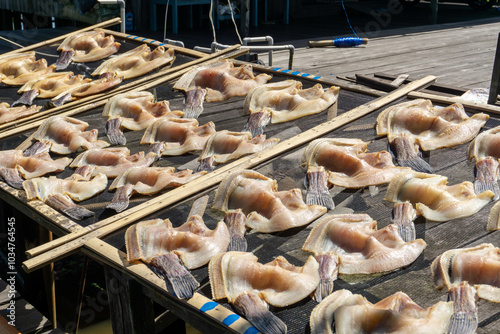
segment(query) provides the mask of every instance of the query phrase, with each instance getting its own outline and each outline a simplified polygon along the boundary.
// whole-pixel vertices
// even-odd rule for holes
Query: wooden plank
[[[463,104],[467,111],[471,111],[471,110],[483,112],[487,112],[496,114],[500,114],[500,107],[481,103],[471,102],[464,99],[460,97],[449,97],[419,92],[412,92],[408,94],[408,98],[415,98],[413,99],[419,98],[428,99],[434,102],[442,103],[447,104],[459,103]]]
[[[28,255],[33,257],[23,263],[23,268],[28,272],[35,270],[51,262],[64,257],[66,253],[74,251],[83,246],[85,242],[95,237],[100,238],[110,234],[154,212],[195,194],[215,185],[221,181],[228,175],[238,170],[251,168],[278,155],[305,144],[378,109],[418,88],[433,82],[436,78],[432,76],[428,76],[400,88],[392,93],[360,106],[287,140],[283,141],[272,147],[256,154],[235,161],[192,181],[188,184],[177,188],[107,219],[98,222],[88,227],[78,230],[67,235],[28,251]]]

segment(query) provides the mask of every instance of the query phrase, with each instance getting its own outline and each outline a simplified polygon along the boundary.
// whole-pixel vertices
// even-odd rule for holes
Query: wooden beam
[[[36,256],[22,263],[24,270],[30,272],[66,256],[66,253],[71,253],[83,246],[87,241],[93,238],[101,238],[123,228],[148,215],[184,199],[197,194],[219,183],[227,176],[236,171],[251,168],[281,154],[305,144],[378,109],[418,88],[436,80],[435,76],[428,76],[400,88],[389,94],[362,105],[287,140],[281,142],[274,146],[256,154],[241,158],[192,181],[184,185],[118,214],[61,237],[51,242],[27,251],[28,256]]]
[[[431,94],[420,92],[412,92],[408,94],[408,98],[417,98],[428,99],[434,102],[446,104],[460,103],[464,105],[465,109],[468,111],[475,110],[473,111],[487,112],[496,114],[500,114],[500,107],[482,103],[472,102],[464,99],[460,97],[449,97]]]
[[[489,97],[488,102],[490,104],[495,104],[497,100],[498,95],[500,92],[500,34],[499,34],[497,42],[497,46],[494,61],[491,80]]]

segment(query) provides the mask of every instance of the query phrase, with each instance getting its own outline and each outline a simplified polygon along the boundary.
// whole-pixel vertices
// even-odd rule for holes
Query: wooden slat
[[[27,252],[29,256],[36,256],[23,263],[23,268],[29,272],[37,269],[51,262],[64,257],[66,253],[71,253],[81,247],[89,240],[96,237],[101,238],[127,226],[136,221],[154,212],[202,191],[217,184],[230,174],[239,170],[251,168],[283,153],[307,143],[374,111],[418,88],[433,82],[436,78],[432,76],[428,76],[400,88],[392,93],[360,106],[338,116],[326,122],[254,155],[242,158],[192,181],[188,184],[174,189],[164,194],[111,217],[57,239],[51,242],[32,249]]]
[[[463,104],[466,110],[472,110],[497,114],[500,114],[500,107],[487,104],[472,102],[464,99],[460,97],[448,97],[437,95],[419,92],[412,92],[408,94],[408,98],[419,98],[428,99],[434,102],[442,103],[447,104],[459,103]]]

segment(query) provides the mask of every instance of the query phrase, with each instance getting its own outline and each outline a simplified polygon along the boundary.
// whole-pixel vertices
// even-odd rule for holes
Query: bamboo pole
[[[458,96],[453,96],[451,97],[432,94],[425,93],[421,92],[412,92],[407,96],[410,98],[419,98],[428,99],[434,102],[442,103],[447,104],[460,103],[468,110],[474,110],[483,112],[487,112],[496,114],[500,114],[500,107],[498,106],[482,103],[472,102],[464,99]]]
[[[61,237],[51,242],[29,250],[27,254],[32,257],[23,263],[24,270],[30,272],[66,256],[66,254],[74,252],[81,247],[89,240],[93,238],[101,238],[121,229],[150,214],[216,185],[227,176],[236,171],[253,167],[283,153],[305,144],[378,109],[416,89],[435,81],[436,77],[428,76],[402,87],[389,94],[362,105],[287,140],[281,142],[274,146],[256,154],[238,159],[184,185],[104,220],[88,226]]]

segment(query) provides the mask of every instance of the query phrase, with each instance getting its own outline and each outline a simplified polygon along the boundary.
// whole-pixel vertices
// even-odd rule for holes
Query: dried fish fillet
[[[264,84],[272,78],[267,74],[260,74],[255,77],[251,65],[243,65],[235,68],[233,62],[224,60],[205,66],[205,65],[194,68],[182,76],[176,83],[173,88],[179,90],[186,92],[198,88],[206,89],[207,92],[205,98],[206,102],[212,102],[223,101],[235,96],[246,96],[249,91],[256,86]]]
[[[130,168],[135,167],[149,167],[157,158],[157,154],[151,152],[147,154],[141,152],[131,155],[129,150],[123,146],[118,148],[90,149],[77,156],[70,165],[70,167],[81,167],[87,165],[95,166],[93,174],[102,173],[112,178],[120,175]]]
[[[318,205],[306,205],[302,199],[302,195],[299,189],[293,189],[286,191],[277,191],[277,181],[251,170],[243,170],[231,174],[222,181],[217,189],[213,205],[214,208],[224,212],[235,209],[242,209],[243,213],[247,215],[246,226],[260,232],[269,233],[286,230],[294,227],[303,226],[311,222],[326,213],[326,208]]]
[[[486,230],[491,231],[500,230],[500,202],[498,202],[491,208],[487,223]]]
[[[107,102],[101,115],[108,118],[106,126],[107,136],[113,144],[118,144],[125,145],[126,139],[121,129],[128,129],[133,131],[137,131],[145,129],[157,120],[161,118],[180,118],[184,113],[180,111],[171,111],[169,107],[169,102],[165,100],[154,103],[155,97],[151,92],[143,91],[138,92],[130,92],[114,96]]]
[[[68,154],[83,150],[101,148],[109,146],[109,143],[97,139],[99,130],[95,129],[84,131],[88,128],[89,124],[83,121],[71,117],[57,116],[53,116],[46,120],[37,130],[33,135],[33,139],[37,141],[46,142],[50,143],[50,150],[55,153],[62,154]]]
[[[1,58],[0,59],[0,82],[1,82],[7,85],[16,86],[21,86],[25,84],[29,81],[53,72],[57,69],[54,65],[48,66],[47,61],[43,59],[36,60],[34,52],[25,52],[27,53],[15,54]]]
[[[431,265],[431,270],[434,278],[434,282],[438,289],[445,287],[451,289],[454,284],[466,281],[474,286],[479,297],[493,302],[500,303],[500,249],[491,244],[484,243],[474,247],[448,250],[436,258]]]
[[[442,108],[435,108],[430,100],[417,99],[413,101],[403,103],[392,106],[381,112],[377,118],[377,135],[387,135],[389,142],[395,149],[400,165],[409,166],[418,171],[432,173],[432,168],[424,161],[418,157],[419,153],[418,148],[427,151],[463,144],[473,139],[488,120],[489,116],[483,113],[478,113],[470,117],[466,114],[463,106],[458,103]]]
[[[188,118],[162,118],[157,120],[146,129],[142,138],[140,144],[147,144],[162,143],[161,155],[181,155],[189,152],[202,150],[210,136],[215,133],[215,125],[212,121],[200,126],[196,119]]]
[[[207,173],[205,172],[193,173],[188,169],[176,172],[174,167],[133,167],[128,169],[118,176],[109,187],[109,190],[114,190],[115,194],[111,203],[107,207],[120,212],[126,209],[129,204],[129,198],[135,193],[146,195],[151,195],[159,192],[169,187],[178,187],[187,183]]]
[[[268,304],[280,307],[291,305],[305,298],[316,289],[319,282],[318,267],[317,262],[311,255],[302,267],[294,266],[281,256],[266,264],[258,263],[258,259],[253,253],[237,252],[232,251],[217,255],[209,262],[209,277],[213,299],[217,300],[225,298],[257,328],[264,333],[286,333],[286,325],[268,310]]]
[[[82,201],[88,199],[105,190],[107,186],[107,177],[103,174],[98,174],[91,179],[92,169],[89,165],[76,170],[74,174],[64,179],[61,179],[54,176],[34,178],[23,182],[23,187],[26,192],[27,199],[30,200],[38,199],[59,210],[71,217],[79,220],[94,214],[94,213],[86,209],[75,204],[73,201]]]
[[[418,213],[430,220],[437,221],[445,221],[469,216],[475,214],[493,199],[494,193],[488,190],[477,195],[475,194],[472,183],[467,181],[450,186],[447,185],[447,177],[435,174],[430,174],[414,172],[406,172],[398,174],[390,183],[385,196],[385,200],[396,203],[408,201],[414,205]]]
[[[468,147],[468,156],[470,161],[475,160],[475,177],[474,186],[477,193],[487,190],[492,190],[495,194],[495,201],[500,197],[500,189],[498,183],[499,166],[500,152],[499,148],[500,142],[500,126],[482,132],[475,137]]]
[[[162,46],[157,47],[152,51],[145,43],[132,50],[109,59],[102,63],[92,74],[94,76],[109,72],[113,73],[125,80],[138,77],[149,73],[174,61],[174,50],[170,48],[166,49]]]
[[[0,124],[4,124],[10,122],[35,114],[43,108],[40,106],[30,106],[28,109],[26,106],[12,107],[7,103],[2,102],[0,105]]]
[[[311,334],[328,333],[344,334],[379,333],[413,333],[417,334],[446,333],[453,311],[453,302],[439,302],[425,309],[413,302],[409,296],[402,292],[398,292],[374,304],[370,303],[366,298],[358,294],[353,294],[347,290],[337,290],[314,308],[310,317]]]
[[[321,84],[317,84],[310,88],[306,89],[302,89],[302,82],[293,80],[279,81],[281,82],[270,83],[258,86],[252,89],[247,95],[244,102],[244,114],[250,114],[245,130],[252,132],[253,136],[263,133],[263,128],[268,124],[262,121],[261,113],[269,113],[271,116],[264,118],[274,123],[279,123],[291,121],[303,117],[319,113],[331,107],[337,100],[339,92],[339,87],[333,86],[328,89],[324,90]]]
[[[274,138],[266,139],[266,135],[260,135],[253,138],[249,132],[232,132],[225,130],[218,131],[211,135],[205,144],[204,148],[199,157],[200,165],[197,170],[211,170],[218,164],[225,163],[231,160],[237,159],[243,156],[258,152],[275,145],[279,142],[279,138]]]

